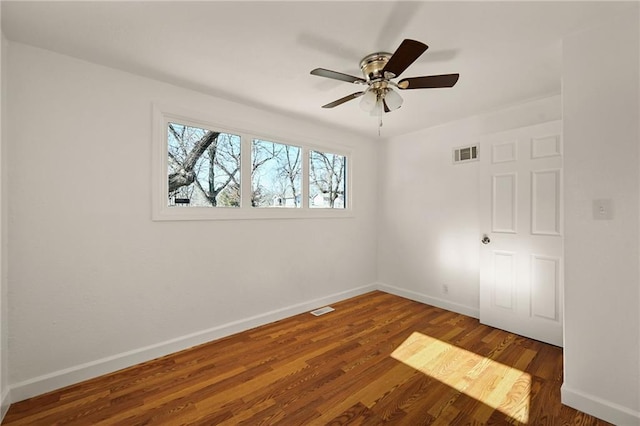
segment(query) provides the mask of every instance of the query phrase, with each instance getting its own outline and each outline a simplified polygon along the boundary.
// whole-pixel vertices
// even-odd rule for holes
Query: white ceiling
[[[321,67],[360,77],[359,60],[370,53],[381,51],[393,52],[404,38],[418,39],[431,47],[401,75],[407,77],[458,72],[460,76],[459,84],[449,89],[408,90],[400,92],[405,101],[401,109],[385,115],[382,136],[394,136],[534,98],[561,92],[561,40],[566,35],[601,23],[633,9],[633,2],[452,2],[320,1],[249,2],[187,1],[108,2],[86,1],[57,2],[3,1],[2,5],[2,30],[9,40],[29,44],[164,81],[249,105],[350,130],[366,136],[377,135],[376,119],[361,111],[357,99],[332,109],[321,109],[322,105],[360,90],[360,86],[310,75],[312,68]]]

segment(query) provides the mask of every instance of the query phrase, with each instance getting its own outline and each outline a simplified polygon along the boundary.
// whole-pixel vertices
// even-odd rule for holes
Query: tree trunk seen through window
[[[240,203],[240,140],[239,136],[173,123],[168,124],[168,192],[169,198],[189,200],[188,204],[193,205],[238,207]]]
[[[310,192],[311,197],[314,197],[314,193],[322,195],[329,208],[337,208],[336,201],[341,196],[344,201],[345,189],[345,176],[346,160],[344,156],[316,151],[310,151],[310,185],[314,187]]]

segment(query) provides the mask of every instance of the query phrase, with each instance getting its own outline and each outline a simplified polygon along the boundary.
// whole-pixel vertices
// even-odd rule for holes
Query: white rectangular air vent
[[[453,149],[453,163],[459,163],[471,161],[477,161],[478,157],[478,145],[473,145],[471,146],[461,147]]]
[[[327,307],[320,308],[310,312],[312,315],[317,316],[318,316],[334,311],[335,309],[329,306],[325,306]]]

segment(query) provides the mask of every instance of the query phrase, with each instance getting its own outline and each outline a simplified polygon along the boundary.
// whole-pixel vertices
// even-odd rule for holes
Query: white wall
[[[479,162],[453,165],[452,160],[452,148],[477,143],[480,135],[561,119],[560,95],[555,95],[417,132],[413,134],[394,138],[383,145],[379,154],[380,182],[380,236],[378,254],[378,276],[385,290],[447,309],[477,317],[479,304],[479,243],[480,239],[478,185]],[[448,285],[448,295],[442,292],[442,285]]]
[[[374,288],[376,247],[375,211],[376,203],[375,145],[370,141],[143,78],[16,43],[8,43],[8,134],[9,260],[10,321],[9,354],[12,400],[17,400],[118,367],[308,309]],[[289,138],[352,147],[354,193],[358,202],[355,217],[342,219],[151,222],[151,102],[207,113],[217,122]]]
[[[5,70],[6,62],[6,42],[0,23],[0,422],[5,415],[9,405],[8,367],[7,363],[8,357],[8,310],[7,283],[6,274],[7,270],[6,263],[6,231],[5,221],[6,217],[5,213],[6,205],[5,199],[6,193],[5,189],[6,181],[4,174],[6,169],[4,165],[5,158],[4,151],[4,132],[6,127],[4,125],[4,114],[6,110],[4,106],[6,99],[6,74]]]
[[[640,320],[639,299],[640,279],[639,222],[639,164],[639,37],[638,14],[632,14],[618,21],[568,37],[564,43],[563,107],[565,152],[565,220],[566,224],[565,325],[565,377],[562,393],[562,402],[617,424],[640,424]],[[610,221],[595,221],[592,216],[593,199],[612,199],[614,218]]]

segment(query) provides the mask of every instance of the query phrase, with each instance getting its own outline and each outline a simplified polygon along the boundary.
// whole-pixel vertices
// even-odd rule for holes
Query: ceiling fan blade
[[[330,103],[322,106],[322,108],[332,108],[359,97],[363,95],[366,92],[362,91],[364,92],[356,92],[344,97]]]
[[[309,72],[313,75],[339,80],[352,83],[361,84],[366,84],[366,80],[361,78],[321,68],[317,68]]]
[[[397,77],[409,67],[422,53],[428,49],[427,45],[418,41],[409,39],[405,39],[390,58],[382,72],[382,75],[387,76],[387,73],[394,74],[387,78],[393,78]]]
[[[398,82],[397,87],[400,89],[412,89],[435,88],[453,87],[457,82],[459,78],[459,74],[447,74],[443,75],[438,75],[418,77],[408,78],[402,80]]]

